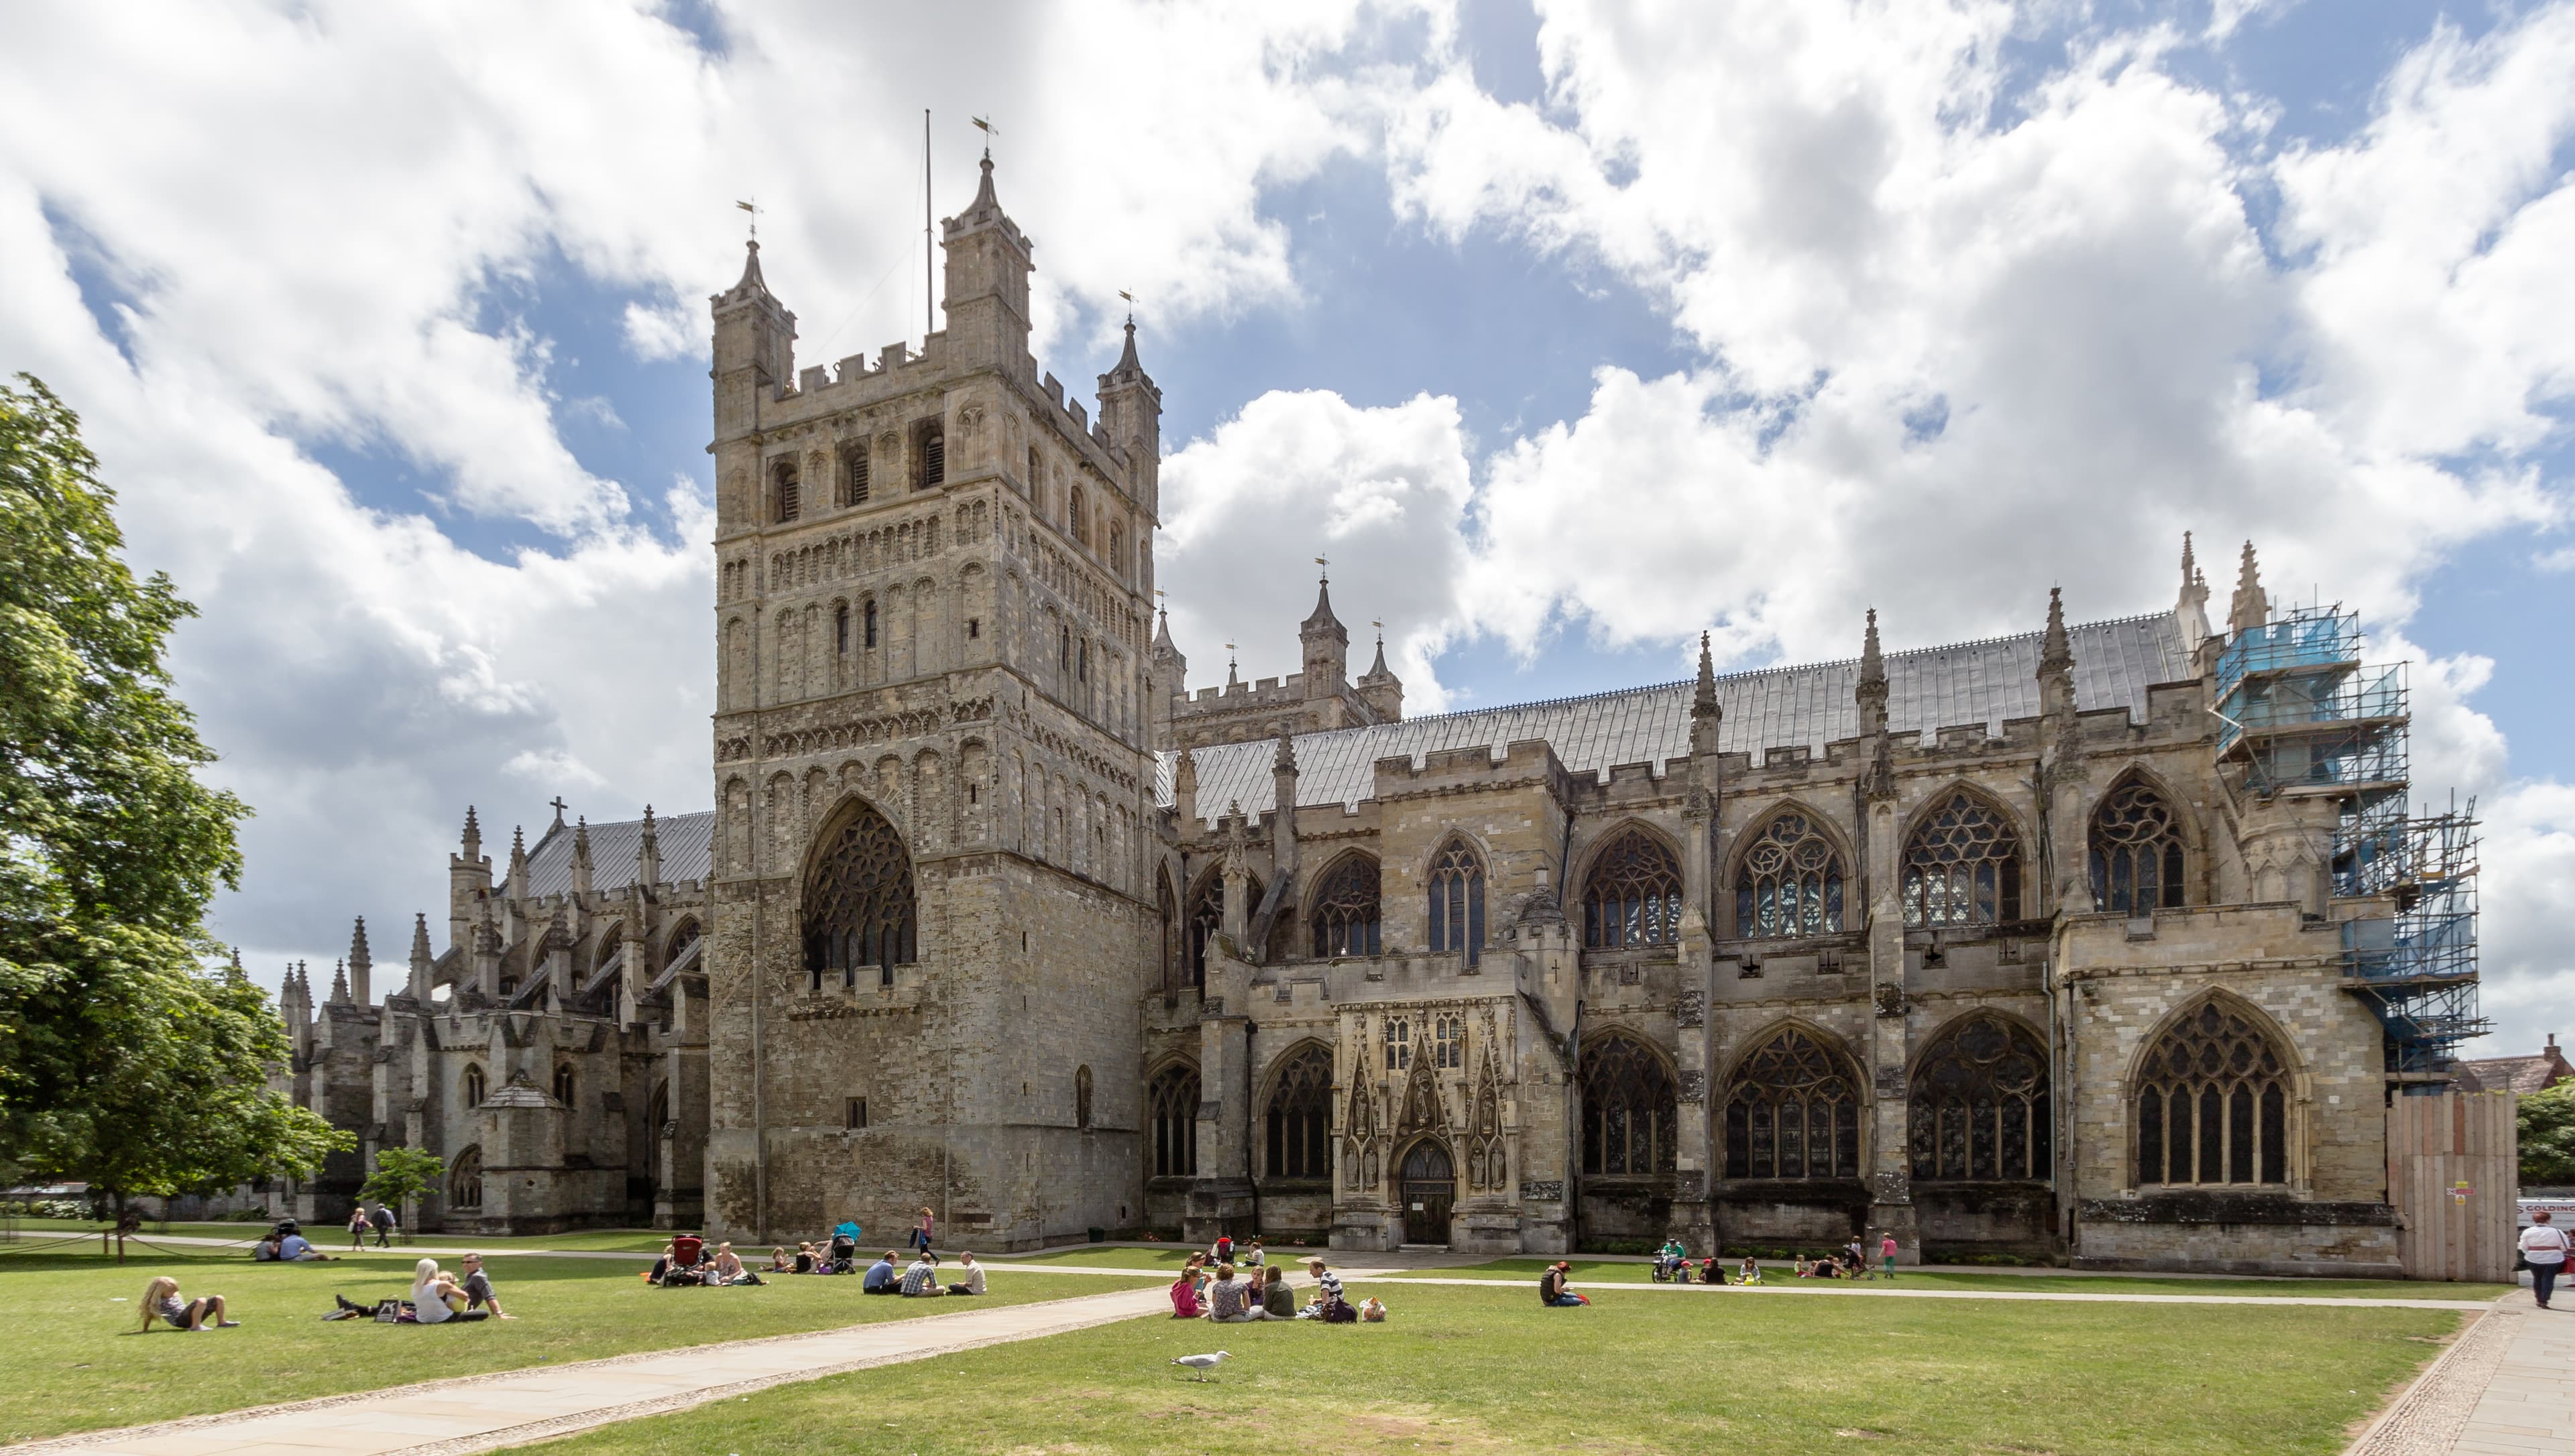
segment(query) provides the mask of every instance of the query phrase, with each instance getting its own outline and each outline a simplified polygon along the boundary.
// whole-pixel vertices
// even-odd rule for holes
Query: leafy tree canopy
[[[438,1188],[446,1170],[446,1161],[424,1150],[398,1146],[380,1147],[375,1156],[375,1168],[360,1189],[362,1199],[378,1200],[398,1207]]]
[[[2568,1082],[2521,1098],[2518,1111],[2518,1134],[2521,1180],[2526,1185],[2575,1185],[2575,1082]]]
[[[284,1029],[261,992],[238,973],[205,969],[215,950],[202,921],[215,887],[239,882],[235,826],[247,807],[195,775],[213,757],[171,686],[161,658],[171,630],[193,611],[162,574],[139,582],[121,560],[113,500],[72,412],[31,376],[0,387],[0,1159],[86,1178],[117,1194],[163,1193],[307,1170],[349,1138],[265,1086],[266,1067],[289,1056]]]

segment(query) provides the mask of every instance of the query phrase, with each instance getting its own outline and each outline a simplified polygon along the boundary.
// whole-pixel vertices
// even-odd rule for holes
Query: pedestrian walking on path
[[[1882,1272],[1885,1279],[1892,1282],[1895,1278],[1895,1266],[1898,1250],[1898,1243],[1891,1229],[1883,1232],[1881,1247]]]
[[[2532,1271],[2535,1302],[2540,1309],[2549,1308],[2555,1281],[2564,1267],[2571,1244],[2567,1232],[2552,1225],[2550,1212],[2541,1210],[2533,1213],[2533,1225],[2522,1231],[2519,1241],[2522,1258]]]

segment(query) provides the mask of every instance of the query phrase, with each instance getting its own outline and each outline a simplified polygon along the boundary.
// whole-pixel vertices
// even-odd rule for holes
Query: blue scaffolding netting
[[[2336,896],[2381,899],[2385,912],[2348,919],[2342,925],[2345,982],[2370,1006],[2385,1030],[2386,1069],[2411,1089],[2433,1090],[2454,1064],[2456,1048],[2488,1029],[2477,1008],[2475,802],[2438,812],[2411,809],[2407,687],[2402,665],[2363,665],[2358,617],[2337,607],[2309,607],[2234,636],[2219,657],[2216,674],[2220,757],[2240,766],[2247,791],[2262,796],[2330,797],[2339,807],[2331,867]]]

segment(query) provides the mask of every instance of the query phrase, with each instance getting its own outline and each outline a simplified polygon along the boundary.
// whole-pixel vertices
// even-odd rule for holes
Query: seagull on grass
[[[1175,1359],[1172,1363],[1202,1372],[1213,1370],[1230,1356],[1230,1352],[1221,1350],[1211,1353],[1186,1355]],[[1194,1378],[1204,1381],[1207,1377],[1202,1374]]]

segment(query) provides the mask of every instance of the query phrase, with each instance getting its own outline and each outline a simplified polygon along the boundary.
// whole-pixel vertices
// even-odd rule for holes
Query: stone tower
[[[713,1015],[708,1220],[724,1235],[768,1237],[851,1219],[891,1231],[930,1207],[968,1243],[1007,1247],[1132,1221],[1141,1125],[1141,1033],[1132,1009],[1152,974],[1158,922],[1146,865],[1153,815],[1151,630],[1160,392],[1139,361],[1132,323],[1118,367],[1101,377],[1098,426],[1029,355],[1031,243],[998,203],[989,157],[971,206],[945,223],[947,330],[829,367],[793,367],[794,317],[767,288],[756,249],[714,307],[719,649],[713,918],[707,951]]]

